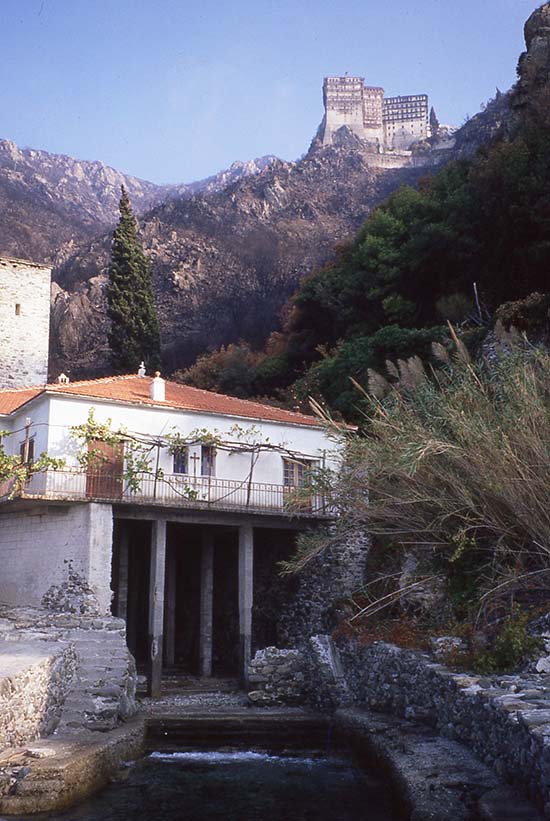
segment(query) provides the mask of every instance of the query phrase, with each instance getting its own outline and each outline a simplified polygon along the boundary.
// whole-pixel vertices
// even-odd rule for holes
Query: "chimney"
[[[137,377],[144,378],[146,375],[146,369],[143,360],[140,364],[137,375],[139,376]]]
[[[160,372],[156,371],[151,383],[150,388],[150,398],[154,401],[165,401],[165,380],[160,376]]]
[[[58,384],[68,384],[69,382],[69,377],[63,373],[62,373],[58,376],[57,380]]]

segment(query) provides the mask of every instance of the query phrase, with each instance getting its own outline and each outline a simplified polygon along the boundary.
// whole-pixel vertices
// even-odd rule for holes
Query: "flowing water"
[[[127,767],[125,776],[79,806],[62,813],[40,817],[58,821],[160,821],[304,821],[391,821],[396,819],[384,780],[358,770],[349,758],[337,756],[321,757],[314,753],[298,755],[273,755],[255,752],[194,752],[154,753]]]

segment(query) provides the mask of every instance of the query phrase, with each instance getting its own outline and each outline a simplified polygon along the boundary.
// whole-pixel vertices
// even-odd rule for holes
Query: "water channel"
[[[215,752],[156,752],[127,766],[115,782],[79,806],[60,813],[35,816],[31,818],[55,821],[189,821],[322,821],[397,821],[387,785],[379,774],[359,769],[350,757],[338,754],[327,756],[312,751],[279,755],[249,751],[228,750]],[[31,821],[30,816],[18,821]]]

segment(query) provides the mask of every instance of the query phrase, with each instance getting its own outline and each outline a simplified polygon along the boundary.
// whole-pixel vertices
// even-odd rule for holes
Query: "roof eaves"
[[[220,417],[230,417],[238,419],[277,424],[285,426],[289,425],[306,428],[318,428],[322,426],[319,421],[303,422],[279,420],[256,416],[241,414],[228,411],[224,412],[205,409],[197,409],[173,405],[168,402],[162,403],[148,402],[144,400],[136,400],[80,394],[73,392],[46,388],[44,392],[48,395],[52,396],[111,404],[158,409],[195,414],[203,414]]]
[[[46,389],[45,388],[38,390],[38,392],[8,412],[0,412],[0,416],[8,417],[16,413],[46,393]]]

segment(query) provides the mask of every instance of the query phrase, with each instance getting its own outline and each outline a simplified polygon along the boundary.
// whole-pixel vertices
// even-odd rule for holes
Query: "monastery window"
[[[216,451],[215,447],[203,445],[201,448],[201,476],[211,477],[215,476],[216,456]]]
[[[16,316],[20,316],[21,312],[21,305],[18,303],[16,303],[15,306],[15,314]]]
[[[174,452],[173,455],[173,474],[188,474],[189,456],[187,447],[182,449]]]

